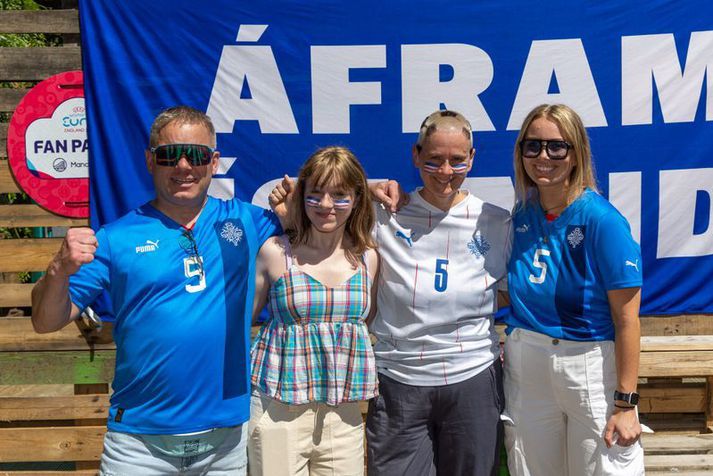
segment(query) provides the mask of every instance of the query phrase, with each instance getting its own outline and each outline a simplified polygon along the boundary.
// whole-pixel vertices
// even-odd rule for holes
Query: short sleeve
[[[102,228],[96,234],[98,245],[95,255],[94,260],[82,266],[74,275],[70,276],[69,283],[69,289],[71,300],[80,310],[84,310],[88,306],[93,303],[99,294],[104,290],[108,290],[110,281],[111,250],[108,237],[106,231]]]
[[[642,286],[642,268],[640,247],[635,241],[632,236],[629,225],[625,218],[615,210],[600,217],[595,224],[594,248],[593,253],[601,280],[606,290],[610,290]]]
[[[255,227],[258,242],[260,246],[269,238],[283,233],[279,220],[276,214],[270,210],[253,205],[248,205],[248,209]]]

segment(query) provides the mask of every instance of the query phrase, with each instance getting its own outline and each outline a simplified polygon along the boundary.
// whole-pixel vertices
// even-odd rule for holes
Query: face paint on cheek
[[[454,174],[465,174],[467,173],[468,163],[466,162],[461,162],[451,165],[451,168]]]
[[[352,202],[350,198],[345,198],[341,199],[334,199],[333,202],[333,206],[335,209],[339,209],[341,210],[349,208]]]
[[[304,203],[305,201],[305,205],[311,207],[316,208],[320,208],[321,206],[321,199],[317,197],[307,195],[309,196],[305,196]]]
[[[422,168],[425,173],[432,174],[437,173],[440,167],[440,164],[433,162],[426,161],[422,167]]]

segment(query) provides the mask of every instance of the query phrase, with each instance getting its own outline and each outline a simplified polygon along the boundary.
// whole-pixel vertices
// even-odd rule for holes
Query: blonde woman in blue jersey
[[[505,346],[505,430],[509,469],[513,476],[588,475],[613,475],[632,476],[644,473],[643,450],[639,441],[641,430],[636,409],[640,330],[639,323],[640,289],[642,282],[640,248],[631,235],[627,220],[597,192],[588,137],[580,117],[569,107],[561,105],[542,105],[530,112],[523,124],[516,143],[514,158],[517,203],[513,215],[513,248],[508,270],[508,285],[513,315],[507,318],[508,336]]]

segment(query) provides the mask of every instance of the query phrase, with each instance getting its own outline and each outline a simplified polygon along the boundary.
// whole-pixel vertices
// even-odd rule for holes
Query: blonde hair
[[[449,110],[438,110],[426,117],[422,123],[419,130],[419,135],[416,143],[416,147],[419,152],[427,138],[436,131],[446,127],[456,126],[461,128],[463,134],[469,141],[471,149],[473,146],[473,137],[471,124],[463,115],[455,111]]]
[[[529,126],[537,119],[544,118],[555,123],[558,127],[563,139],[571,145],[570,154],[572,154],[573,166],[570,174],[567,195],[567,204],[571,203],[588,187],[598,192],[596,183],[594,165],[592,160],[589,139],[585,128],[579,115],[568,106],[560,104],[551,105],[543,104],[533,109],[524,120],[515,144],[514,155],[515,189],[517,206],[522,206],[536,196],[536,185],[527,174],[524,167],[520,144],[525,137]]]
[[[371,201],[365,172],[355,155],[348,148],[337,146],[332,146],[319,149],[309,157],[302,167],[299,174],[292,206],[291,215],[295,217],[293,229],[289,231],[290,241],[294,244],[301,244],[307,241],[311,232],[311,223],[305,211],[304,202],[306,183],[309,178],[316,187],[332,185],[354,191],[354,205],[345,227],[345,233],[351,240],[351,244],[347,249],[348,258],[355,263],[359,262],[362,255],[370,248],[376,248],[376,244],[373,239],[371,233],[375,223],[375,216]]]

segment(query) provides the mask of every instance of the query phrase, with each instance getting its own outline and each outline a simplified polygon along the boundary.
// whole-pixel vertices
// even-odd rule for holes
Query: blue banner
[[[299,166],[316,147],[339,143],[354,149],[372,179],[397,178],[408,190],[420,182],[409,153],[422,119],[435,109],[447,107],[464,113],[474,126],[476,157],[466,185],[480,197],[510,209],[513,199],[512,152],[518,130],[527,111],[542,103],[565,103],[577,110],[588,127],[601,191],[627,216],[644,255],[643,314],[713,313],[713,305],[713,7],[710,0],[588,1],[435,2],[422,0],[341,2],[141,0],[80,0],[80,9],[90,161],[91,222],[96,226],[113,220],[153,197],[153,185],[143,162],[150,124],[160,109],[184,103],[206,111],[215,122],[222,159],[210,193],[220,197],[236,197],[264,205],[273,183],[285,173],[296,175]]]

